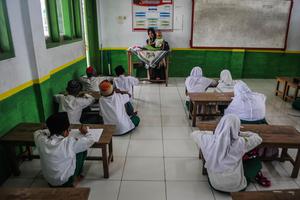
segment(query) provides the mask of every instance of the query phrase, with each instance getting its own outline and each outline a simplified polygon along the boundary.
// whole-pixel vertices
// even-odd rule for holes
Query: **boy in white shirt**
[[[81,83],[75,80],[68,81],[68,85],[66,89],[68,93],[67,95],[59,94],[54,96],[55,100],[59,105],[59,112],[67,112],[71,124],[80,124],[80,120],[82,112],[82,110],[93,103],[94,103],[95,99],[91,96],[87,94],[84,95],[84,97],[78,97],[79,93],[82,89]]]
[[[50,186],[54,186],[71,187],[76,186],[83,177],[81,174],[82,172],[83,165],[87,155],[87,149],[92,146],[94,142],[92,135],[88,133],[87,128],[82,126],[79,130],[83,137],[78,139],[69,135],[69,127],[70,125],[67,113],[65,112],[61,112],[51,115],[46,121],[48,129],[39,130],[34,133],[34,140],[40,155],[41,166],[43,175]]]
[[[112,84],[108,81],[104,81],[99,84],[101,94],[102,96],[99,100],[100,115],[102,116],[105,125],[106,124],[115,124],[116,126],[116,131],[115,135],[122,135],[131,131],[137,127],[140,121],[140,118],[136,115],[129,116],[126,111],[125,106],[125,104],[129,102],[129,95],[127,94],[122,94],[114,92],[114,90]]]
[[[110,80],[113,78],[109,77],[103,77],[97,76],[97,73],[95,69],[91,66],[89,66],[86,70],[86,74],[87,76],[80,77],[80,79],[79,79],[83,86],[83,90],[88,91],[99,91],[99,84],[104,80]]]
[[[115,72],[117,76],[113,81],[114,82],[114,86],[118,89],[124,93],[124,92],[129,94],[130,98],[132,97],[133,93],[133,87],[138,85],[139,84],[139,80],[137,78],[130,76],[126,76],[124,75],[125,71],[122,65],[120,65],[115,68]]]

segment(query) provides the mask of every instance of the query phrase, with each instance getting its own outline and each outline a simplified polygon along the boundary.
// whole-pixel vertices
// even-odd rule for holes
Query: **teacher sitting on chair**
[[[149,69],[150,77],[151,80],[155,80],[159,81],[160,80],[164,80],[165,78],[165,68],[166,62],[164,58],[155,68],[151,69],[151,68]],[[165,50],[161,48],[165,45],[162,45],[162,47],[158,48],[157,49],[156,42],[157,44],[157,35],[154,29],[152,28],[150,28],[147,30],[148,38],[146,41],[148,47],[152,49],[155,48],[158,50]],[[162,32],[158,31],[160,34],[161,36],[161,33]]]

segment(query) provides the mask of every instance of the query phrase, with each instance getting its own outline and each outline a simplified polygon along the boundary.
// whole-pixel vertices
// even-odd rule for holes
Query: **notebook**
[[[103,132],[103,129],[88,129],[88,133],[86,134],[91,134],[93,138],[94,143],[95,142],[98,142]],[[86,137],[83,135],[82,135],[78,129],[71,129],[70,136],[78,138]]]

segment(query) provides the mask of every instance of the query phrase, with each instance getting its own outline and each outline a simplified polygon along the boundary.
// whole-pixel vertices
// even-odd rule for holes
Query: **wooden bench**
[[[210,104],[223,105],[228,105],[232,100],[233,95],[234,97],[234,93],[232,92],[218,93],[220,92],[214,92],[210,93],[205,92],[201,93],[188,93],[189,97],[190,97],[189,116],[193,117],[192,118],[192,126],[195,127],[196,125],[197,112],[200,106],[204,108],[208,105]],[[216,113],[213,115],[220,115],[220,113]],[[206,115],[204,111],[202,115]]]
[[[285,189],[287,190],[283,190],[263,191],[259,191],[239,192],[235,192],[231,193],[232,200],[299,200],[300,198],[300,189]]]
[[[15,150],[15,147],[21,145],[26,146],[29,152],[28,157],[30,160],[34,158],[39,158],[39,155],[32,155],[31,150],[27,147],[35,146],[33,134],[35,131],[41,129],[42,125],[41,123],[21,123],[18,125],[5,135],[0,138],[0,142],[8,148],[9,154],[9,161],[14,175],[19,176],[21,172],[20,171],[18,161]],[[115,125],[107,125],[89,124],[88,127],[95,129],[104,129],[98,143],[97,141],[91,148],[101,148],[102,152],[102,156],[90,156],[86,158],[89,160],[102,160],[103,164],[104,178],[109,178],[109,166],[110,162],[113,162],[113,148],[112,137],[115,131]],[[82,125],[77,124],[75,125],[71,125],[71,128],[77,129]]]
[[[259,134],[263,141],[260,147],[275,147],[282,148],[282,152],[280,156],[272,160],[277,160],[281,162],[286,161],[290,161],[293,166],[291,177],[293,178],[297,178],[300,166],[300,134],[295,128],[290,126],[272,125],[254,125],[250,124],[241,126],[241,131],[251,131]],[[207,131],[214,131],[217,125],[216,123],[200,123],[196,125],[200,130]],[[288,149],[298,149],[295,161],[288,153]],[[203,173],[205,173],[204,164],[203,166]],[[198,157],[201,157],[200,153]]]
[[[291,101],[295,100],[298,96],[299,91],[300,87],[300,83],[299,82],[295,82],[295,81],[293,78],[292,80],[288,80],[286,86],[284,98],[285,101],[289,100]],[[290,88],[293,88],[294,90],[294,91],[293,95],[289,95]],[[297,79],[296,77],[295,79]]]
[[[90,191],[90,188],[0,188],[0,199],[3,200],[60,200],[64,199],[73,200],[88,200],[89,195]]]
[[[275,91],[275,95],[277,96],[281,96],[283,100],[284,99],[285,99],[286,90],[288,81],[292,81],[293,78],[289,77],[277,77],[276,80],[277,83]],[[282,84],[283,86],[283,90],[280,90],[280,85]]]

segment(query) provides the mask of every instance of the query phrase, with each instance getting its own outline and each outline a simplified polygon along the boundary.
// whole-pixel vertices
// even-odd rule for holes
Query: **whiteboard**
[[[292,5],[292,0],[193,0],[193,9],[192,32],[191,47],[216,48],[216,47],[227,48],[240,48],[285,49],[286,45],[286,40]]]

